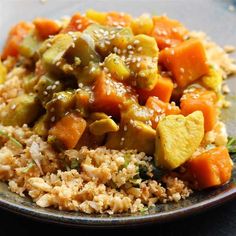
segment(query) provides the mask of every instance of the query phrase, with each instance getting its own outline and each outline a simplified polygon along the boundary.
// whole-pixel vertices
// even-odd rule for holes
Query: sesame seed
[[[167,36],[167,32],[166,31],[162,31],[162,35]]]
[[[126,59],[127,58],[123,55],[122,54],[121,58],[124,62]]]
[[[12,110],[15,110],[16,106],[16,104],[13,104],[11,107]]]
[[[170,44],[171,42],[171,40],[170,39],[166,39],[165,42],[166,44]]]
[[[135,63],[137,59],[135,57],[132,59],[132,63]]]
[[[50,85],[46,87],[46,90],[51,90],[52,88],[52,86]]]
[[[60,83],[61,82],[57,81],[56,80],[55,85],[59,85]]]
[[[110,38],[110,40],[115,39],[116,35],[112,35]]]
[[[57,61],[55,65],[58,66],[61,64],[61,61]]]
[[[127,131],[127,126],[125,124],[124,129],[124,131]]]
[[[127,53],[127,50],[125,49],[123,49],[122,53],[125,54]]]
[[[140,47],[136,50],[139,52],[140,52],[144,49],[141,47]]]
[[[128,45],[127,48],[129,50],[131,50],[133,48],[132,45]]]
[[[82,27],[82,25],[80,24],[79,25],[78,23],[77,28],[79,31]]]
[[[52,118],[51,116],[51,122],[55,122],[55,118],[56,119],[54,115]]]
[[[141,63],[137,63],[136,66],[138,69],[141,65]]]
[[[137,62],[141,62],[142,58],[141,57],[137,57]]]
[[[82,85],[84,84],[80,83],[78,84],[79,88],[82,88],[84,86]]]
[[[55,90],[57,86],[55,84],[52,86],[52,90]]]
[[[108,72],[110,70],[106,67],[103,68],[104,72]]]
[[[114,47],[113,50],[116,54],[118,49],[117,47]]]
[[[180,70],[181,73],[184,73],[185,72],[184,68],[181,67]]]
[[[141,77],[145,77],[145,73],[144,72],[140,72],[142,73],[139,73],[140,78]]]
[[[49,92],[45,91],[43,93],[45,96],[49,94],[47,93]]]
[[[174,28],[171,30],[175,33],[179,32],[178,31],[178,29],[176,28]]]
[[[104,36],[108,36],[109,34],[108,30],[107,32],[106,30],[104,33]]]
[[[133,43],[135,44],[133,45],[136,45],[140,43],[140,41],[136,39]]]

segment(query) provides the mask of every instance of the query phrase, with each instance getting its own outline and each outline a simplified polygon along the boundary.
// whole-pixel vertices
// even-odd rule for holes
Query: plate
[[[190,0],[180,0],[176,1],[166,0],[103,0],[95,1],[89,0],[85,1],[73,0],[57,0],[56,3],[52,0],[43,1],[23,0],[19,1],[15,0],[1,0],[0,5],[0,12],[1,16],[0,27],[2,35],[7,35],[10,26],[20,20],[32,20],[35,16],[40,16],[58,18],[65,15],[70,15],[78,11],[83,12],[89,8],[104,11],[112,10],[128,12],[135,16],[143,13],[160,14],[166,14],[183,22],[189,29],[205,31],[212,39],[221,45],[232,44],[236,43],[236,33],[235,29],[236,15],[236,11],[231,11],[233,4],[236,9],[236,1],[208,0],[209,1]],[[160,204],[144,213],[128,214],[116,214],[111,216],[105,215],[89,215],[77,212],[72,212],[60,211],[53,209],[45,209],[37,207],[30,199],[23,198],[9,191],[6,184],[0,182],[0,207],[15,213],[20,214],[38,220],[80,227],[108,227],[131,226],[170,221],[195,213],[201,212],[221,204],[236,197],[236,171],[234,167],[233,176],[232,181],[222,187],[201,192],[195,193],[187,199],[183,200],[178,203]],[[222,118],[227,124],[228,131],[230,136],[236,136],[236,93],[233,91],[228,95],[228,99],[233,103],[230,108],[223,111]],[[227,80],[232,91],[236,88],[236,77]],[[5,40],[1,37],[0,48]]]

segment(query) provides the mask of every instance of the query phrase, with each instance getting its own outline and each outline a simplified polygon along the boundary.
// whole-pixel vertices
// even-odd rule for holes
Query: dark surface
[[[16,231],[18,235],[35,235],[31,232],[36,232],[40,235],[50,235],[57,235],[58,232],[62,235],[111,235],[111,233],[118,233],[120,236],[124,233],[136,233],[133,235],[140,235],[137,233],[146,234],[148,229],[149,234],[161,236],[164,235],[202,235],[200,236],[209,235],[219,236],[226,235],[236,235],[236,200],[235,200],[215,209],[212,209],[207,212],[169,223],[152,225],[143,227],[139,227],[123,229],[108,229],[104,230],[100,229],[92,230],[94,229],[75,229],[67,227],[36,222],[23,217],[12,214],[3,210],[0,210],[0,236],[13,235]],[[156,233],[150,233],[151,229]]]

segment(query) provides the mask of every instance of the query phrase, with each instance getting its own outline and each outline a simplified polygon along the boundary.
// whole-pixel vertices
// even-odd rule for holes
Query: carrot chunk
[[[94,93],[94,101],[92,107],[92,111],[97,111],[104,112],[115,117],[119,117],[120,113],[120,107],[124,102],[127,98],[129,98],[133,96],[132,94],[134,94],[131,88],[132,87],[127,86],[120,82],[115,81],[105,75],[105,73],[102,73],[100,77],[96,80],[93,91]]]
[[[33,29],[33,24],[25,22],[20,22],[12,28],[9,33],[8,38],[3,49],[2,55],[1,56],[3,60],[7,58],[8,56],[17,57],[19,54],[19,47],[24,38],[29,32],[29,31]]]
[[[165,102],[169,102],[173,89],[173,82],[168,78],[159,78],[155,86],[152,90],[141,89],[137,89],[137,93],[139,94],[139,99],[141,103],[145,103],[150,96],[155,96]]]
[[[207,61],[204,48],[200,40],[196,39],[191,39],[186,41],[173,48],[167,48],[161,51],[159,60],[160,64],[164,65],[167,69],[171,71],[179,87],[183,88],[190,84],[202,76],[209,72],[209,66],[207,65]]]
[[[77,14],[73,15],[69,23],[66,27],[67,28],[62,29],[61,33],[66,33],[71,31],[72,32],[78,31],[82,32],[91,24],[90,20],[86,17],[81,15],[80,13],[75,13]]]
[[[187,29],[178,21],[177,20],[173,20],[165,16],[159,16],[161,17],[154,16],[153,18],[154,28],[152,34],[152,36],[156,39],[159,49],[161,50],[167,47],[171,47],[175,46],[184,41],[184,37],[187,33]]]
[[[167,116],[168,115],[175,115],[180,114],[180,110],[179,107],[174,104],[166,103],[162,101],[157,97],[153,96],[154,97],[149,97],[145,105],[147,107],[153,110],[154,111],[153,115],[151,119],[152,125],[153,128],[156,129],[159,119],[159,116],[163,114]]]
[[[130,25],[131,23],[132,17],[129,15],[124,13],[114,12],[108,12],[107,14],[106,21],[106,25],[111,26],[119,26],[126,27]]]
[[[229,181],[231,177],[232,167],[232,161],[229,155],[227,148],[222,146],[223,147],[217,147],[203,153],[198,156],[197,156],[190,160],[187,164],[187,169],[191,174],[193,177],[196,182],[197,180],[197,188],[200,189],[204,189],[210,187],[222,185]]]
[[[82,135],[86,127],[86,121],[82,118],[76,115],[77,114],[70,113],[59,120],[49,131],[49,135],[56,137],[56,139],[60,141],[67,149],[71,149],[75,147]]]
[[[38,34],[42,39],[45,39],[49,37],[49,35],[54,35],[58,33],[60,29],[60,25],[55,21],[50,19],[44,18],[36,18],[35,20],[34,18],[33,24],[34,24]]]
[[[212,130],[216,122],[217,118],[217,108],[215,103],[217,98],[216,99],[216,94],[212,91],[205,90],[201,89],[196,89],[191,92],[189,92],[185,93],[181,99],[181,101],[180,105],[182,114],[186,116],[193,112],[198,110],[203,112],[204,118],[204,126],[205,132]]]

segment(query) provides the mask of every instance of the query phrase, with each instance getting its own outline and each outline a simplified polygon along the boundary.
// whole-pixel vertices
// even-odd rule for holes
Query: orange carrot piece
[[[181,101],[180,105],[182,114],[186,116],[197,110],[202,111],[202,112],[204,116],[204,126],[205,132],[212,130],[216,122],[217,118],[217,108],[215,102],[216,104],[216,94],[212,91],[205,90],[201,89],[196,89],[191,92],[185,93],[181,99]]]
[[[114,12],[108,12],[107,14],[106,21],[106,25],[111,26],[119,26],[126,27],[130,25],[131,23],[132,17],[129,15],[124,13]]]
[[[62,29],[61,33],[66,33],[72,31],[70,32],[78,31],[83,32],[91,23],[91,21],[86,17],[81,15],[80,13],[75,13],[77,14],[73,15],[69,23],[66,27],[67,28]]]
[[[217,147],[209,150],[197,156],[190,160],[187,164],[187,169],[191,174],[197,183],[197,188],[200,189],[204,189],[210,187],[222,185],[226,183],[230,180],[231,176],[232,168],[233,164],[228,152],[227,148],[222,146],[223,147]]]
[[[60,26],[56,21],[50,19],[44,18],[36,18],[35,20],[34,18],[33,24],[34,24],[39,36],[43,39],[45,39],[49,37],[49,35],[54,35],[58,33],[61,27]]]
[[[59,120],[49,131],[49,135],[51,135],[57,138],[60,142],[64,144],[64,145],[67,149],[71,149],[75,147],[82,135],[86,127],[86,121],[82,118],[75,114],[71,113],[70,113]]]
[[[152,125],[153,128],[156,129],[159,119],[158,118],[160,115],[165,114],[166,116],[169,115],[175,115],[180,114],[181,111],[180,111],[179,107],[173,104],[167,103],[166,103],[162,101],[157,97],[153,96],[154,97],[149,97],[145,105],[147,107],[153,110],[154,111],[153,115],[151,119]]]
[[[104,112],[115,117],[119,117],[120,115],[120,107],[126,99],[132,96],[133,92],[131,88],[132,87],[127,86],[120,82],[117,82],[106,76],[103,72],[100,77],[96,80],[93,90],[94,94],[94,101],[92,107],[92,111],[97,111]]]
[[[141,103],[145,103],[150,96],[155,96],[165,102],[169,102],[173,89],[173,82],[168,78],[159,78],[155,86],[152,90],[138,89],[137,88],[137,92],[139,95],[139,99]]]
[[[186,41],[173,48],[167,48],[161,51],[159,59],[160,64],[164,65],[167,69],[171,71],[179,87],[183,88],[190,84],[202,76],[209,72],[209,66],[207,65],[207,61],[204,48],[200,40],[196,39],[190,39]]]
[[[17,57],[19,54],[19,47],[24,38],[33,28],[34,27],[33,24],[25,22],[22,21],[17,24],[11,29],[9,33],[8,38],[3,49],[3,51],[1,56],[3,60],[7,58],[8,56]]]
[[[158,46],[159,49],[161,50],[167,47],[171,47],[175,46],[184,41],[184,37],[187,33],[187,29],[178,21],[177,20],[173,20],[165,16],[154,16],[153,18],[154,28],[152,34],[152,36],[156,39]]]

